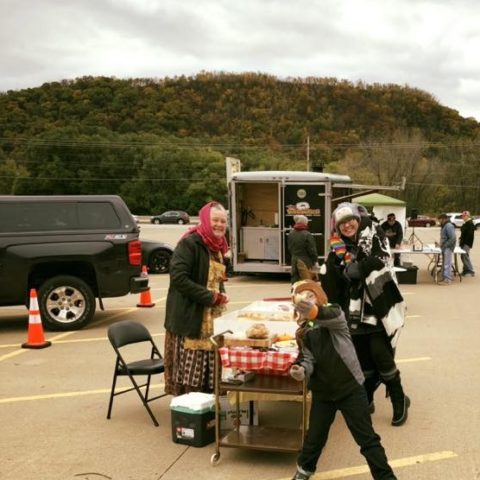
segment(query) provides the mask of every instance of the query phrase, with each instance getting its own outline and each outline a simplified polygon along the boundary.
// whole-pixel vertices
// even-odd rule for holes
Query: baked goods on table
[[[246,334],[247,338],[254,339],[265,339],[269,337],[270,333],[267,327],[262,323],[256,323],[252,325],[246,330]]]
[[[269,321],[294,321],[294,308],[292,303],[287,301],[281,302],[256,301],[237,312],[237,319],[242,320],[246,320],[262,322]]]
[[[293,337],[298,326],[294,318],[294,307],[292,302],[287,300],[283,301],[255,301],[239,310],[228,312],[221,316],[216,318],[214,322],[214,333],[218,334],[229,330],[233,332],[231,336],[234,337],[237,344],[242,340],[249,344],[247,341],[254,341],[256,347],[258,342],[262,343],[261,347],[267,347],[271,345],[265,345],[267,340],[271,342],[275,334],[280,335],[289,335]],[[247,339],[245,333],[248,327],[256,323],[263,323],[268,329],[270,333],[269,339]]]

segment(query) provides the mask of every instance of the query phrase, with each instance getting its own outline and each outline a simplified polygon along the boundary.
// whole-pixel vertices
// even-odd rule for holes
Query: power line
[[[213,142],[203,143],[148,141],[137,142],[129,141],[110,141],[54,140],[46,140],[33,138],[17,137],[13,138],[9,137],[0,137],[0,143],[13,146],[18,145],[38,146],[89,147],[129,148],[148,147],[202,148],[228,148],[251,149],[262,149],[275,150],[275,148],[293,148],[291,149],[307,148],[307,143],[275,143],[272,145],[255,145],[243,143],[235,143],[231,142],[215,143]],[[455,142],[395,142],[343,143],[310,143],[309,149],[320,148],[349,148],[372,149],[399,148],[476,148],[480,147],[480,142],[459,143]],[[268,139],[258,139],[258,142],[268,142]]]
[[[47,180],[77,182],[108,182],[106,181],[115,182],[121,181],[136,182],[176,182],[180,181],[191,182],[198,182],[205,181],[206,177],[198,178],[134,178],[130,177],[126,178],[118,177],[102,177],[104,178],[97,177],[83,178],[73,177],[61,177],[51,176],[47,177],[31,176],[4,176],[0,175],[0,179],[10,179],[34,181],[43,180]]]
[[[0,175],[0,179],[23,180],[29,181],[48,180],[58,181],[81,182],[116,182],[125,181],[138,183],[139,182],[155,182],[159,183],[164,182],[198,182],[205,181],[205,177],[197,178],[135,178],[113,177],[102,178],[98,177],[85,178],[65,177],[54,177],[10,176],[6,176]],[[443,183],[427,183],[411,182],[407,181],[406,188],[409,186],[436,187],[479,189],[480,185],[451,184]]]

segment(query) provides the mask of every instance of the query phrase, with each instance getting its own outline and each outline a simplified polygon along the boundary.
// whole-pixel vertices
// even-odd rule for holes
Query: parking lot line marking
[[[457,457],[459,455],[452,451],[442,451],[410,457],[401,458],[394,460],[390,460],[389,463],[392,468],[398,468],[416,465],[423,463],[445,460]],[[328,471],[315,474],[311,477],[311,480],[327,480],[340,479],[351,476],[367,473],[369,473],[369,469],[367,465],[363,465],[361,466],[353,467]],[[283,480],[287,480],[292,477],[288,477],[288,479],[281,479]]]
[[[65,398],[98,394],[110,392],[110,388],[107,389],[102,389],[82,391],[68,392],[49,394],[18,397],[12,397],[0,399],[0,404],[13,403],[38,400],[49,399]],[[431,357],[417,357],[417,358],[397,360],[397,363],[405,363],[410,362],[431,360]],[[62,343],[82,341],[88,341],[93,339],[78,339],[76,340],[69,340],[61,341]],[[156,384],[151,386],[151,388],[160,388],[164,386],[164,384]],[[106,340],[106,336],[102,338],[95,338],[93,341]],[[317,477],[322,478],[342,478],[340,477]],[[153,334],[152,336],[163,335],[163,333]],[[353,467],[357,469],[361,467]],[[364,473],[363,471],[357,473]],[[416,461],[412,463],[418,463]],[[24,351],[23,349],[20,353]]]
[[[420,315],[406,315],[405,319],[406,318],[418,318],[423,316]]]
[[[78,391],[58,393],[39,395],[35,395],[19,397],[12,397],[0,399],[0,404],[15,403],[29,401],[43,400],[50,399],[57,399],[75,397],[91,395],[100,394],[110,393],[111,388],[104,388],[106,389],[101,389],[82,391]],[[165,384],[156,384],[150,386],[150,389],[154,389],[163,388]],[[128,390],[127,386],[124,390]]]
[[[429,361],[433,359],[430,357],[412,357],[414,358],[399,359],[395,360],[397,364],[398,363],[411,363],[425,361]]]
[[[64,340],[57,341],[54,343],[58,344],[77,343],[82,343],[100,341],[108,341],[108,337],[91,337],[89,338],[78,339]],[[152,337],[156,337],[163,336],[166,334],[164,332],[160,333],[151,334]]]
[[[115,319],[121,316],[126,314],[135,312],[139,310],[139,308],[137,307],[130,307],[106,318],[97,320],[92,322],[91,325],[95,325],[96,326],[105,322],[111,320]],[[158,303],[163,301],[167,298],[164,296],[153,300],[153,303]]]
[[[7,359],[12,357],[17,356],[30,350],[26,349],[21,349],[23,348],[20,349],[9,353],[2,356],[0,356],[0,362]],[[66,332],[61,334],[60,334],[50,339],[48,339],[52,342],[56,341],[58,339],[71,335],[76,332]],[[16,344],[12,346],[17,348],[18,344],[17,344]]]
[[[81,343],[93,342],[98,341],[108,341],[108,337],[92,337],[80,339],[58,340],[51,339],[51,342],[57,344]],[[18,346],[18,344],[4,344],[0,346],[0,348],[13,348]],[[159,333],[152,334],[152,337],[164,336],[166,334],[163,332]],[[26,350],[20,350],[19,353],[20,353]],[[1,359],[4,357],[0,357],[0,361]]]

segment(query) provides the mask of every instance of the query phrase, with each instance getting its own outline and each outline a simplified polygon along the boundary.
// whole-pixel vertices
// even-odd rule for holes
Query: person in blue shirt
[[[443,278],[437,284],[443,286],[450,286],[453,277],[452,273],[454,249],[456,245],[456,238],[455,227],[450,221],[449,217],[444,213],[438,216],[438,218],[441,225],[440,238],[440,248],[442,253],[443,263]]]

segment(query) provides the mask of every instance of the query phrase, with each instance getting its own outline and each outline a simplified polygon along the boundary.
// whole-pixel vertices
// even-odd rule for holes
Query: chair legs
[[[134,385],[134,387],[138,394],[144,406],[148,412],[155,426],[158,428],[159,424],[154,415],[148,404],[148,394],[150,383],[151,376],[149,374],[148,378],[147,383],[141,386],[146,386],[146,393],[145,397],[143,396],[139,386],[138,386],[133,377],[130,376],[131,380]]]
[[[128,320],[124,320],[111,325],[108,330],[108,337],[113,348],[116,354],[116,358],[112,384],[107,414],[107,419],[111,419],[114,397],[135,390],[156,427],[160,426],[148,404],[150,402],[166,395],[165,393],[157,396],[149,397],[151,390],[151,379],[153,375],[160,375],[164,374],[164,366],[163,357],[154,342],[148,330],[140,323]],[[150,349],[150,356],[128,362],[123,356],[120,350],[124,347],[134,344],[143,346],[140,350],[146,352]],[[117,376],[128,377],[131,382],[132,388],[119,388],[117,385]],[[139,376],[146,378],[146,382],[140,384],[134,379]],[[128,357],[134,357],[132,356],[130,351]]]
[[[119,362],[117,358],[116,363],[113,377],[113,381],[110,396],[108,410],[107,415],[107,419],[111,419],[111,413],[113,405],[113,399],[115,395],[115,389],[117,377],[116,373],[118,366]]]
[[[113,401],[114,397],[130,391],[135,390],[139,396],[143,404],[151,418],[155,426],[158,428],[159,424],[151,409],[148,404],[148,402],[162,397],[167,394],[163,394],[158,396],[150,399],[148,397],[150,387],[151,375],[147,375],[147,382],[139,386],[132,375],[128,375],[133,385],[133,387],[117,392],[115,392],[116,383],[117,379],[117,371],[118,365],[116,365],[112,386],[109,403],[107,415],[107,419],[110,419],[113,406]],[[145,397],[142,393],[141,388],[146,386]]]

